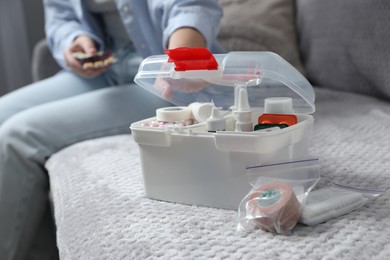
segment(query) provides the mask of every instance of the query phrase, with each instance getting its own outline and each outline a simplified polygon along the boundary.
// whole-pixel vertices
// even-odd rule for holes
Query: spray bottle
[[[250,108],[248,99],[247,88],[246,86],[240,86],[236,94],[238,93],[237,106],[235,111],[234,112],[236,120],[236,131],[244,132],[248,132],[253,131],[252,114],[251,108]]]

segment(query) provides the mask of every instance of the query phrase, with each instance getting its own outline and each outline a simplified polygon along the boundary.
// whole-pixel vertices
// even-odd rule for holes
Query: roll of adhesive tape
[[[300,215],[300,204],[294,192],[289,184],[284,182],[274,182],[272,183],[267,183],[261,186],[253,193],[248,197],[247,208],[247,216],[256,221],[258,227],[267,232],[280,233],[291,230],[295,226],[299,219]]]
[[[187,120],[192,118],[192,112],[190,108],[188,107],[182,106],[184,107],[177,106],[179,107],[170,107],[160,108],[156,110],[156,118],[158,121],[169,122],[178,122]]]

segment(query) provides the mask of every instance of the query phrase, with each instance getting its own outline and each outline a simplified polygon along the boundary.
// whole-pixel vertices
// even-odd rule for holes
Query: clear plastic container
[[[274,97],[291,97],[293,102],[294,112],[298,114],[312,114],[315,110],[315,94],[311,85],[302,74],[286,61],[277,54],[270,52],[232,52],[225,54],[219,54],[213,55],[218,63],[218,70],[207,70],[187,71],[181,72],[175,71],[175,64],[168,61],[168,55],[158,55],[149,57],[142,62],[134,81],[140,86],[161,97],[161,93],[156,85],[156,79],[166,79],[176,86],[177,86],[172,97],[166,100],[178,106],[184,106],[194,102],[209,102],[213,100],[217,107],[223,107],[227,108],[234,104],[234,87],[238,85],[244,85],[249,87],[248,92],[249,102],[252,107],[263,107],[265,98]],[[200,85],[205,84],[208,88],[203,88],[198,91],[190,92],[183,90],[184,86],[188,85],[192,85],[194,80],[198,80]]]
[[[246,175],[246,167],[250,165],[298,159],[308,156],[308,147],[314,119],[310,114],[315,111],[315,95],[311,84],[292,66],[277,54],[269,52],[229,52],[231,53],[214,55],[217,66],[210,69],[197,69],[179,70],[179,62],[174,62],[166,55],[151,56],[143,61],[136,76],[135,81],[138,85],[178,106],[187,106],[194,102],[212,102],[220,109],[226,121],[226,131],[208,132],[206,121],[189,125],[175,124],[165,127],[147,127],[148,123],[156,119],[154,117],[130,124],[134,140],[139,144],[142,170],[145,188],[145,195],[150,198],[167,201],[237,210],[240,202],[251,188]],[[264,109],[264,99],[272,97],[291,97],[294,111],[299,123],[288,127],[271,131],[245,132],[235,132],[235,111],[237,111],[237,89],[243,87],[247,90],[253,124],[257,123],[258,116],[262,114]],[[187,64],[198,65],[199,60],[189,59]]]

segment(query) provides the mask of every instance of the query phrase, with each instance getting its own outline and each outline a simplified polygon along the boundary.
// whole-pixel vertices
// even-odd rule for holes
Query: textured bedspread
[[[143,183],[140,167],[138,148],[131,135],[121,135],[88,141],[71,146],[52,156],[46,165],[50,175],[56,217],[58,243],[61,259],[267,259],[390,259],[390,196],[387,192],[358,210],[315,226],[297,225],[291,235],[275,235],[259,231],[244,235],[235,232],[237,212],[233,211],[176,204],[152,200],[144,198]],[[321,158],[321,180],[317,187],[328,185],[335,181],[354,185],[386,189],[390,186],[390,104],[372,98],[346,93],[317,89],[315,121],[311,143],[310,154]]]

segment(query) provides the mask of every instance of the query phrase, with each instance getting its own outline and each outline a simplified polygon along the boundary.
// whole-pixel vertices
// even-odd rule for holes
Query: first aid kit
[[[277,54],[269,52],[230,52],[226,54],[213,54],[202,48],[179,48],[167,51],[164,55],[150,56],[143,61],[135,78],[135,82],[140,86],[172,103],[172,106],[157,109],[155,117],[145,119],[131,124],[132,135],[140,150],[140,157],[146,197],[170,202],[237,210],[241,201],[251,189],[246,172],[247,166],[276,162],[297,160],[308,157],[309,142],[314,120],[312,114],[315,110],[315,94],[311,85],[300,72]]]

